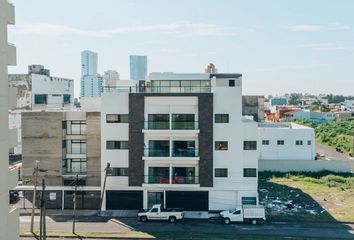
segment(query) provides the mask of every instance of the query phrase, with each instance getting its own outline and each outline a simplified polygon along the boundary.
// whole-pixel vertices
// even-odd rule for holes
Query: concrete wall
[[[23,180],[32,180],[32,178],[36,160],[40,160],[39,166],[43,169],[51,169],[45,175],[47,186],[58,186],[62,185],[62,180],[60,176],[62,169],[63,154],[62,147],[63,134],[62,125],[62,121],[64,117],[62,112],[22,112],[22,140]],[[29,185],[33,185],[33,182],[30,182]],[[40,177],[45,174],[40,173]]]
[[[253,116],[255,121],[260,122],[260,121],[264,121],[264,96],[242,96],[242,115],[248,115]]]
[[[87,135],[87,178],[86,185],[91,186],[100,186],[101,154],[101,126],[100,122],[101,114],[100,112],[86,112]]]
[[[299,162],[298,160],[259,160],[259,171],[278,171],[282,172],[297,171],[318,172],[326,170],[330,171],[339,172],[350,172],[354,164],[354,160],[325,160],[307,161],[303,161]]]

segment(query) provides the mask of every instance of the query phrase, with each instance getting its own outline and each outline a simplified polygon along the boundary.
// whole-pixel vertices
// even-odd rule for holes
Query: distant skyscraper
[[[82,97],[96,97],[101,96],[102,92],[102,85],[103,81],[102,77],[98,76],[97,73],[97,53],[88,50],[84,50],[86,51],[81,52],[81,70],[82,74],[81,78],[80,87],[81,92],[80,95]]]
[[[130,58],[130,79],[133,80],[145,80],[145,79],[147,75],[147,56],[143,56],[131,55]]]
[[[91,75],[96,75],[97,73],[97,53],[87,50],[85,50],[81,52],[81,68],[82,76]]]

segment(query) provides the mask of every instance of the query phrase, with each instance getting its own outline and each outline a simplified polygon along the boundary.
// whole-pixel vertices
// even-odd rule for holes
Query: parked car
[[[19,192],[14,190],[10,190],[9,195],[10,204],[14,204],[18,202],[19,200]]]
[[[162,204],[155,204],[157,205],[153,205],[153,207],[147,211],[143,211],[138,213],[138,220],[144,222],[148,221],[149,220],[167,220],[172,223],[177,222],[175,221],[183,219],[184,215],[184,213],[182,209],[173,208],[169,208],[165,209],[160,205]]]
[[[226,211],[222,211],[220,214],[225,224],[228,224],[232,222],[250,222],[253,224],[257,224],[257,222],[266,220],[265,215],[265,210],[263,206],[259,205],[243,205],[242,207],[238,207],[234,209]]]

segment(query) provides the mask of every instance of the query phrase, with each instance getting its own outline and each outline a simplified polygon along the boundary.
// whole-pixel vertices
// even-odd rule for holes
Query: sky
[[[28,64],[41,64],[50,69],[52,76],[75,79],[75,96],[79,96],[80,70],[81,72],[80,52],[86,49],[98,52],[98,72],[103,73],[107,69],[117,70],[123,79],[129,79],[129,55],[148,55],[148,72],[204,72],[208,63],[214,63],[220,73],[243,73],[243,94],[278,95],[290,92],[312,93],[316,94],[323,93],[354,95],[354,1],[348,0],[242,0],[110,0],[12,0],[15,6],[16,25],[9,27],[9,41],[17,46],[17,65],[9,69],[9,73],[26,73]]]

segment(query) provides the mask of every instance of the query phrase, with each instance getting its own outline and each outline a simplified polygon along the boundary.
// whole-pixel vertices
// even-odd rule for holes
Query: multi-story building
[[[147,76],[147,56],[130,55],[130,79],[133,80],[145,80]]]
[[[138,86],[120,91],[119,87],[114,91],[105,92],[102,97],[101,140],[101,172],[110,163],[109,175],[107,181],[102,210],[145,209],[156,203],[161,203],[168,207],[181,207],[188,211],[187,217],[192,211],[203,212],[214,210],[228,209],[243,204],[258,204],[257,181],[258,154],[257,145],[257,122],[242,117],[242,74],[187,74],[157,73],[150,74],[145,87]]]
[[[259,159],[262,160],[315,160],[316,155],[315,138],[315,132],[313,128],[308,127],[301,125],[293,123],[284,122],[282,123],[259,123],[258,132]]]
[[[49,69],[44,69],[44,66],[40,65],[30,65],[28,68],[28,74],[9,74],[9,87],[16,89],[17,95],[17,100],[16,107],[11,110],[42,110],[58,108],[73,108],[74,92],[74,81],[71,79],[49,76]]]
[[[81,69],[80,92],[80,96],[83,97],[98,97],[102,95],[103,78],[97,74],[97,53],[87,50],[85,50],[81,52]]]
[[[8,117],[8,112],[9,108],[14,103],[8,100],[12,98],[9,97],[8,76],[8,65],[16,65],[16,48],[7,42],[7,24],[15,24],[14,6],[6,0],[0,0],[0,78],[0,139],[0,215],[0,239],[19,239],[19,210],[14,206],[9,206],[9,190],[17,186],[17,169],[9,169],[9,148],[16,146],[16,130],[9,130]]]
[[[36,161],[39,161],[39,179],[45,178],[47,187],[46,193],[49,199],[47,208],[62,209],[68,209],[72,208],[72,197],[77,176],[79,185],[78,202],[78,208],[93,209],[98,209],[100,201],[100,112],[70,111],[66,112],[35,111],[31,112],[22,112],[22,178],[27,185],[33,186],[33,175],[36,165]],[[17,189],[28,190],[24,194],[27,199],[32,201],[32,191],[28,186],[24,186]]]
[[[98,53],[87,50],[85,50],[81,52],[81,76],[92,75],[97,75],[97,65],[98,59],[97,54]]]
[[[103,77],[104,81],[103,86],[106,87],[113,87],[117,86],[117,81],[121,80],[120,79],[120,76],[118,72],[114,70],[107,70],[106,72],[105,70]]]

